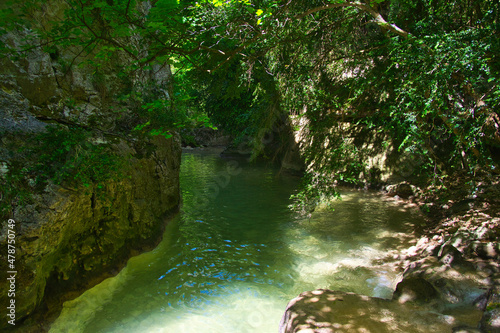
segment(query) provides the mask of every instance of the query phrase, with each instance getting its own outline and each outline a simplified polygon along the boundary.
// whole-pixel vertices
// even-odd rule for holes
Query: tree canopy
[[[201,14],[202,23],[195,34],[203,39],[210,37],[210,49],[202,49],[203,68],[220,72],[211,77],[206,95],[211,96],[215,82],[230,82],[231,91],[224,91],[227,99],[237,87],[255,97],[242,114],[236,102],[233,109],[226,99],[217,98],[219,105],[216,114],[235,119],[253,119],[260,128],[268,126],[266,121],[279,119],[278,114],[295,115],[305,120],[310,144],[304,154],[310,166],[306,184],[299,198],[317,198],[324,194],[332,194],[332,184],[336,181],[358,182],[360,173],[369,174],[364,158],[365,154],[352,145],[345,126],[346,122],[370,131],[387,133],[402,155],[409,155],[414,162],[406,176],[418,177],[422,184],[441,184],[446,177],[461,175],[464,182],[470,181],[470,191],[474,192],[474,176],[498,175],[500,162],[499,73],[499,4],[492,1],[337,1],[231,1],[197,4],[192,9]]]
[[[174,67],[174,87],[169,98],[143,98],[132,90],[123,99],[135,99],[146,112],[138,126],[148,127],[151,133],[166,133],[171,129],[210,121],[231,133],[253,137],[254,149],[259,149],[262,136],[284,115],[304,118],[311,145],[304,153],[309,165],[310,195],[328,192],[334,180],[356,182],[364,168],[363,153],[351,147],[343,132],[343,123],[348,122],[369,130],[386,132],[401,151],[414,155],[419,161],[414,173],[435,182],[457,173],[473,177],[477,174],[497,175],[500,161],[500,118],[498,108],[500,95],[499,26],[500,4],[491,0],[375,0],[355,1],[333,0],[220,0],[186,1],[161,0],[146,2],[134,0],[31,0],[18,4],[13,3],[1,10],[2,34],[23,24],[36,31],[37,45],[27,43],[24,51],[37,46],[54,53],[61,48],[75,48],[75,58],[84,58],[96,67],[117,53],[124,53],[132,60],[122,75],[129,75],[139,68],[165,63]],[[14,54],[7,44],[2,44],[1,51],[5,54]]]

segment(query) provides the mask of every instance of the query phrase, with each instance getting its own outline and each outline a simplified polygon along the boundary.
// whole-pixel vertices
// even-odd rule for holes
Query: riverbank
[[[396,282],[392,299],[384,299],[337,291],[321,289],[302,293],[288,304],[280,326],[280,332],[294,332],[298,330],[320,328],[326,332],[360,329],[367,329],[375,331],[396,331],[401,330],[409,332],[447,331],[456,332],[500,332],[500,295],[499,234],[500,230],[498,180],[477,182],[471,195],[463,180],[457,178],[442,184],[442,188],[427,188],[423,190],[405,182],[385,187],[383,191],[389,200],[398,204],[402,209],[419,207],[425,215],[425,223],[415,225],[414,232],[408,248],[396,247],[386,252],[385,257],[373,263],[400,272],[400,279]]]
[[[393,248],[410,247],[406,241],[412,238],[412,225],[423,223],[421,214],[413,208],[405,209],[396,205],[393,199],[376,192],[345,189],[342,201],[335,201],[335,212],[318,209],[310,219],[297,216],[288,209],[290,195],[297,189],[299,179],[262,160],[249,163],[246,158],[221,156],[219,148],[184,149],[181,177],[183,204],[177,225],[172,224],[163,242],[153,251],[130,260],[128,268],[111,281],[86,292],[82,297],[66,304],[63,313],[53,327],[54,332],[67,332],[67,327],[82,332],[139,332],[161,330],[180,332],[255,332],[276,333],[287,302],[301,292],[317,288],[336,288],[361,294],[388,298],[392,296],[397,273],[377,264],[371,265]]]
[[[500,247],[499,243],[500,229],[500,193],[499,180],[476,181],[472,192],[459,177],[443,184],[441,188],[429,188],[424,191],[416,189],[414,194],[405,200],[416,205],[427,215],[427,224],[417,234],[415,245],[398,254],[399,266],[404,268],[403,279],[395,293],[395,299],[402,301],[411,294],[410,300],[422,300],[424,294],[428,295],[430,288],[432,296],[424,301],[440,309],[460,304],[469,304],[484,313],[477,327],[469,327],[470,332],[478,329],[482,332],[500,332],[500,310],[498,305],[500,280]],[[424,280],[425,288],[418,284]]]

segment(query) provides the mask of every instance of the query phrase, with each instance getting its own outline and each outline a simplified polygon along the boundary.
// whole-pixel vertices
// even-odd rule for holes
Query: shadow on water
[[[379,195],[353,192],[344,195],[344,200],[335,203],[335,212],[321,210],[314,214],[310,221],[297,218],[288,210],[289,198],[298,185],[299,179],[279,173],[277,169],[260,164],[231,159],[222,159],[212,153],[184,153],[181,174],[181,183],[183,199],[182,213],[167,227],[163,242],[154,250],[131,259],[125,269],[116,276],[87,291],[80,297],[65,304],[61,315],[51,328],[52,332],[276,332],[287,301],[307,289],[326,288],[357,292],[373,296],[390,297],[397,274],[384,267],[373,268],[373,261],[390,247],[401,243],[401,238],[420,217],[381,200]]]

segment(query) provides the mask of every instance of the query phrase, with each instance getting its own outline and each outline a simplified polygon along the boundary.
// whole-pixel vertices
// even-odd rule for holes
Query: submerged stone
[[[410,277],[405,279],[398,284],[394,293],[393,299],[398,301],[400,303],[405,303],[410,301],[417,302],[423,302],[427,303],[438,297],[438,293],[432,284],[423,278],[417,277]]]

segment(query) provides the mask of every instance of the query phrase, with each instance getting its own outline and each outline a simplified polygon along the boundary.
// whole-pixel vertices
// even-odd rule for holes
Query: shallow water
[[[241,160],[219,158],[217,154],[198,151],[183,154],[181,181],[183,200],[182,212],[167,226],[163,240],[155,250],[130,259],[126,267],[115,277],[106,280],[74,300],[65,303],[61,315],[53,324],[50,332],[82,332],[86,333],[109,332],[260,332],[277,332],[280,319],[289,300],[306,290],[322,288],[354,292],[370,296],[390,298],[399,276],[388,265],[379,265],[379,259],[389,250],[403,245],[414,224],[422,222],[422,217],[413,209],[405,209],[374,193],[353,191],[345,191],[341,201],[334,202],[335,211],[319,210],[309,219],[300,219],[288,210],[289,197],[297,188],[300,179],[285,174],[274,168]]]

